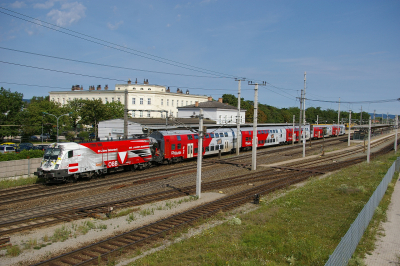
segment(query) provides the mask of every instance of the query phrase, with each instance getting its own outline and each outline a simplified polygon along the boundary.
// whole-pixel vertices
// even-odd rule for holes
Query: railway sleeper
[[[107,245],[107,244],[103,244],[98,246],[103,249],[110,251],[108,250],[113,250],[114,248]]]
[[[72,258],[78,261],[82,261],[87,260],[83,258],[78,256],[79,255],[74,255],[70,257],[72,257]]]
[[[108,242],[111,244],[119,247],[124,246],[127,244],[133,243],[131,242],[133,241],[129,241],[124,239],[117,239],[113,241]]]
[[[67,258],[60,258],[60,261],[67,264],[74,265],[77,263]]]
[[[102,250],[98,248],[99,246],[95,247],[94,247],[90,249],[90,250],[100,254],[103,254],[108,252],[108,248],[105,252],[105,250]]]
[[[90,252],[91,251],[83,251],[80,253],[86,256],[91,258],[98,257],[98,255]]]

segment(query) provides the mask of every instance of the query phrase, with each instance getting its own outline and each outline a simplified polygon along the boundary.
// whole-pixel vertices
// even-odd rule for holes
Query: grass
[[[6,180],[0,181],[0,189],[3,189],[8,188],[21,186],[34,184],[39,183],[43,183],[44,181],[44,180],[37,177],[29,177],[27,178],[20,178],[16,180]]]
[[[379,184],[396,157],[391,154],[372,160],[370,164],[363,163],[341,170],[322,179],[313,177],[306,185],[293,189],[288,189],[284,195],[273,200],[264,200],[258,209],[246,214],[236,215],[236,219],[232,219],[219,226],[204,231],[199,235],[172,245],[166,249],[147,256],[128,265],[324,265],[348,229]],[[363,254],[371,250],[376,232],[372,232],[365,236],[368,242],[359,245],[353,260],[356,265],[361,265]],[[377,224],[385,217],[387,207],[383,206],[390,201],[392,185],[388,191],[386,197],[375,213],[374,218]]]

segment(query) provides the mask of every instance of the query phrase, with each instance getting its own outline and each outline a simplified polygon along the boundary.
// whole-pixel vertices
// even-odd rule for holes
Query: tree
[[[96,99],[94,100],[82,100],[82,105],[79,114],[81,118],[81,123],[87,125],[93,125],[95,129],[95,132],[97,132],[97,128],[99,121],[104,120],[107,116],[107,109],[100,99]]]
[[[8,91],[2,87],[0,89],[0,132],[0,139],[3,140],[5,136],[14,136],[19,135],[19,132],[21,123],[20,118],[21,120],[21,110],[24,108],[23,95],[24,94],[16,92],[12,93],[9,88]],[[4,126],[6,125],[13,125],[11,126]]]
[[[124,105],[120,102],[109,102],[105,104],[106,112],[104,119],[110,119],[123,118],[124,116]]]

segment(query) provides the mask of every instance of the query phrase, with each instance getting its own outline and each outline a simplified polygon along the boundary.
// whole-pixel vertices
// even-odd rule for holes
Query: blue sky
[[[211,96],[216,99],[225,94],[233,94],[237,96],[238,84],[234,77],[243,77],[254,82],[268,81],[268,86],[259,87],[259,102],[281,108],[299,106],[298,98],[304,85],[304,72],[307,72],[307,106],[337,109],[340,96],[342,103],[340,109],[359,112],[361,107],[368,112],[399,114],[400,102],[370,103],[365,102],[400,98],[400,1],[248,1],[218,0],[190,1],[118,1],[22,0],[18,1],[0,1],[0,86],[23,93],[26,99],[36,96],[47,96],[49,91],[69,90],[73,84],[82,85],[87,90],[90,85],[114,85],[137,79],[141,84],[145,78],[152,84],[169,86],[173,92],[178,88],[189,89],[190,93]],[[242,97],[248,100],[254,100],[254,88],[245,81],[242,85]],[[21,52],[26,52],[125,68],[115,68],[39,56]],[[45,27],[46,22],[63,27],[66,34]],[[44,70],[40,68],[80,74],[76,75]]]

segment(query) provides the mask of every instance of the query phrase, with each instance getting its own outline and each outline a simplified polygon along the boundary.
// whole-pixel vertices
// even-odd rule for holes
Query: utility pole
[[[369,118],[369,123],[368,138],[368,143],[367,158],[367,163],[371,162],[370,161],[370,149],[371,133],[371,118]]]
[[[237,123],[237,133],[236,150],[236,155],[239,155],[239,151],[241,146],[241,130],[240,132],[241,114],[240,110],[241,102],[241,81],[243,81],[246,79],[237,79],[235,78],[236,81],[238,81],[238,106]]]
[[[258,106],[258,87],[259,85],[264,86],[266,86],[266,82],[264,80],[262,84],[254,83],[251,80],[250,82],[249,80],[248,85],[255,85],[254,103],[254,107],[253,126],[253,134],[252,153],[252,169],[250,170],[255,171],[256,169],[256,157],[258,140],[257,133],[257,126]]]
[[[317,119],[316,123],[318,126],[319,120],[319,115],[317,115]]]
[[[373,124],[375,124],[375,116],[376,110],[374,110],[373,117]]]
[[[350,140],[351,126],[351,109],[349,112],[349,121],[348,126],[349,124],[348,139],[348,146],[350,146]]]
[[[387,119],[386,124],[389,124],[389,120],[388,113],[387,111]]]
[[[128,135],[128,91],[129,90],[125,89],[125,93],[124,106],[124,139],[127,139]]]
[[[200,109],[199,114],[199,131],[198,148],[197,167],[196,189],[196,195],[200,200],[201,194],[201,171],[202,163],[203,143],[203,138],[204,134],[203,129],[203,109]]]
[[[303,135],[303,157],[305,157],[305,149],[306,137],[305,126],[306,122],[305,109],[305,103],[306,87],[306,72],[304,72],[304,84],[303,101],[303,121],[304,127],[302,137]]]
[[[338,127],[340,124],[340,98],[339,96],[339,100],[338,113]]]
[[[295,128],[295,115],[293,115],[293,121],[292,136],[292,145],[294,145],[295,131],[294,132]]]
[[[302,103],[303,99],[303,90],[301,90],[300,104],[300,108],[299,123],[299,129],[298,133],[299,137],[299,141],[298,144],[302,143],[301,142],[302,122],[303,111],[302,113],[303,101]]]
[[[362,106],[361,106],[360,119],[360,125],[362,125]]]
[[[397,151],[397,140],[398,124],[398,115],[396,115],[395,120],[395,137],[394,148],[396,154]]]

